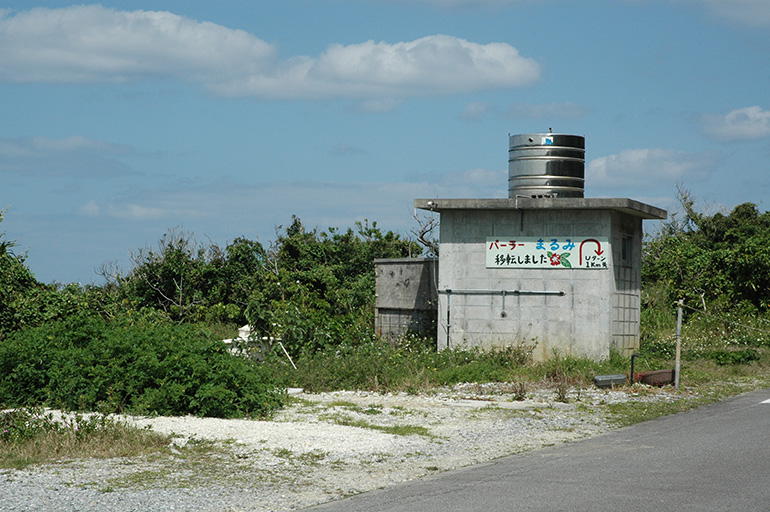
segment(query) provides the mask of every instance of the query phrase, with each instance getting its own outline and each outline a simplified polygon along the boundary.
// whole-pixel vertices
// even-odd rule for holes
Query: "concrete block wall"
[[[376,292],[375,313],[375,331],[384,339],[395,339],[409,333],[426,333],[435,326],[437,301],[436,294],[437,277],[436,272],[438,262],[434,259],[424,258],[401,258],[397,259],[375,259]]]
[[[599,359],[608,357],[611,346],[627,352],[638,347],[639,291],[641,256],[641,218],[611,210],[511,210],[477,209],[473,210],[443,210],[441,216],[437,344],[439,349],[464,345],[490,348],[519,343],[536,345],[533,354],[536,360],[545,360],[555,352]],[[532,269],[486,268],[486,237],[510,237],[604,237],[610,242],[612,254],[608,269],[570,269],[564,268]],[[529,292],[563,292],[563,295],[502,295],[503,290]],[[624,265],[615,265],[621,260],[624,236],[628,255]],[[488,294],[462,294],[462,290],[490,290]]]
[[[628,357],[639,348],[640,305],[641,277],[641,249],[643,233],[641,220],[618,212],[612,212],[613,226],[612,248],[613,252],[613,268],[615,279],[615,285],[612,304],[612,341],[611,346]]]

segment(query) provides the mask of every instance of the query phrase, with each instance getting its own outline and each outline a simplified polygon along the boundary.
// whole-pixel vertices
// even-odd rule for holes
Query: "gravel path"
[[[233,420],[187,417],[124,418],[132,424],[175,436],[171,454],[133,459],[86,460],[68,461],[33,469],[0,471],[0,511],[266,511],[293,510],[495,458],[603,433],[610,430],[603,413],[603,404],[632,400],[673,400],[666,390],[640,389],[635,392],[588,389],[570,392],[568,403],[556,402],[554,390],[530,391],[524,401],[515,401],[515,394],[503,384],[482,385],[467,384],[425,395],[342,392],[296,395],[293,404],[277,414],[272,421]]]

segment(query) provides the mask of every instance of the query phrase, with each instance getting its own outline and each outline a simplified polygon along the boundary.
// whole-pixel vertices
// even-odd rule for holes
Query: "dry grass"
[[[168,451],[170,444],[170,438],[152,431],[133,427],[103,415],[59,415],[37,409],[19,410],[0,412],[0,468],[23,468],[33,464],[47,463],[82,458],[99,458],[128,457]]]

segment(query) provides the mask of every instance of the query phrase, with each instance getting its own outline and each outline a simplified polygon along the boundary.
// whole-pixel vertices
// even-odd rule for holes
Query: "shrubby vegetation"
[[[494,353],[461,350],[436,353],[434,340],[409,337],[394,343],[379,340],[373,331],[374,259],[419,255],[422,246],[364,221],[346,230],[307,229],[296,216],[269,247],[241,237],[223,247],[197,242],[191,234],[171,229],[155,247],[135,250],[130,270],[104,266],[104,285],[51,285],[37,282],[10,241],[0,238],[0,406],[50,406],[70,409],[223,416],[267,416],[284,401],[283,387],[295,386],[317,391],[343,388],[413,391],[465,381],[507,381],[525,388],[524,382],[536,381],[558,386],[589,383],[595,373],[627,373],[630,361],[614,353],[607,361],[597,362],[562,356],[534,366],[525,345]],[[677,300],[685,301],[684,377],[696,383],[713,374],[751,375],[770,364],[770,216],[748,202],[730,212],[708,215],[697,211],[690,196],[682,193],[683,218],[674,217],[644,242],[642,277],[642,345],[638,369],[672,367]],[[233,337],[238,327],[250,323],[257,338],[280,338],[298,367],[296,371],[278,347],[261,363],[230,354],[220,339]]]
[[[116,321],[107,321],[97,315],[80,314],[11,334],[0,345],[0,394],[11,408],[46,404],[70,410],[94,410],[140,414],[182,415],[189,414],[220,417],[266,416],[282,404],[282,393],[259,367],[247,359],[233,356],[222,342],[200,328],[192,325],[176,325],[139,319],[134,323],[129,317]]]
[[[642,354],[655,361],[672,361],[675,349],[676,302],[682,300],[684,317],[682,342],[683,358],[691,368],[694,362],[716,366],[755,364],[765,367],[769,361],[767,348],[770,344],[770,212],[760,213],[756,205],[749,203],[740,204],[728,213],[705,214],[699,211],[689,193],[680,191],[682,215],[664,223],[659,231],[644,241],[642,273]]]
[[[238,238],[223,249],[215,245],[201,246],[187,233],[171,231],[162,237],[157,249],[147,248],[133,253],[133,268],[126,272],[102,269],[107,282],[104,288],[109,302],[122,304],[137,311],[151,310],[176,323],[228,324],[238,326],[249,324],[257,337],[280,337],[287,348],[296,356],[303,351],[311,352],[345,342],[358,342],[370,336],[374,293],[374,258],[408,257],[420,253],[420,247],[392,232],[383,233],[375,224],[357,223],[356,230],[306,230],[299,218],[293,217],[290,225],[277,235],[276,241],[266,250],[259,242]]]
[[[645,286],[658,292],[670,302],[682,299],[692,307],[721,312],[766,313],[770,304],[770,212],[760,214],[756,205],[747,203],[736,206],[731,213],[708,215],[698,212],[694,206],[694,200],[686,193],[682,193],[680,198],[685,217],[665,223],[660,231],[646,241],[643,262],[643,279]]]
[[[572,386],[589,384],[595,375],[605,373],[621,373],[627,369],[627,360],[615,353],[604,362],[555,354],[548,362],[534,364],[531,358],[532,346],[516,345],[496,351],[483,351],[476,349],[456,349],[437,352],[434,344],[408,338],[397,343],[390,343],[377,340],[355,346],[341,346],[333,351],[321,351],[299,360],[295,371],[279,354],[274,354],[266,363],[278,380],[288,386],[299,387],[315,392],[345,389],[359,389],[383,392],[399,391],[414,393],[465,382],[477,383],[504,382],[509,384],[511,390],[523,400],[533,382],[563,390]]]
[[[103,266],[104,286],[48,285],[38,282],[26,266],[23,256],[12,253],[13,243],[0,238],[0,406],[50,406],[76,410],[108,409],[137,413],[221,416],[268,416],[285,398],[272,372],[251,360],[231,354],[221,340],[233,336],[239,326],[249,323],[257,338],[278,336],[295,357],[344,344],[356,346],[373,340],[374,258],[404,257],[421,251],[418,245],[366,222],[356,224],[356,230],[306,230],[296,216],[267,250],[259,242],[240,238],[224,247],[198,244],[191,235],[174,229],[162,237],[157,248],[145,248],[133,252],[133,267],[125,272],[113,266]]]

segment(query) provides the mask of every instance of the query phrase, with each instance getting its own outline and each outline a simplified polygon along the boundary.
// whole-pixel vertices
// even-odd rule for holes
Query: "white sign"
[[[611,250],[607,237],[542,237],[486,237],[486,268],[579,269],[608,269]]]

